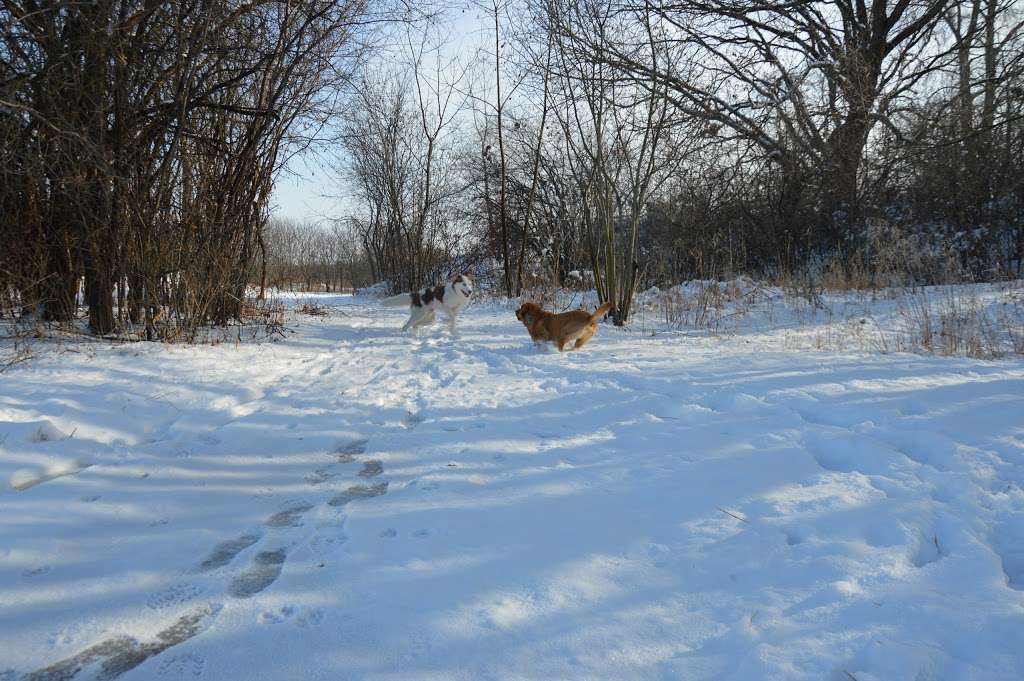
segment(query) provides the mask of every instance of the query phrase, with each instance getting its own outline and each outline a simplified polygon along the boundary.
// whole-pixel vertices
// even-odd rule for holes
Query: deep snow
[[[1018,680],[1024,668],[1024,363],[781,349],[775,335],[754,332],[725,337],[603,328],[584,351],[565,354],[534,348],[507,305],[476,305],[460,319],[460,339],[450,339],[440,324],[417,340],[397,332],[405,313],[378,308],[373,300],[320,296],[334,308],[328,318],[295,317],[295,334],[278,343],[206,346],[81,344],[74,353],[49,353],[0,373],[0,679],[597,679]]]

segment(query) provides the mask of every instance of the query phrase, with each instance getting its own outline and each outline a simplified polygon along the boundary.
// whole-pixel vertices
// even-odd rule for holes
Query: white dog
[[[470,299],[473,289],[472,280],[466,275],[459,275],[446,285],[425,288],[419,291],[404,293],[384,299],[382,305],[396,307],[408,305],[410,309],[410,317],[401,329],[405,331],[427,325],[435,321],[437,310],[441,309],[447,313],[450,333],[455,334],[455,320],[458,312]]]

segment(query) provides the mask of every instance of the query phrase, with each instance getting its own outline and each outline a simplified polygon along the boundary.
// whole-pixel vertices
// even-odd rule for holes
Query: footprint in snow
[[[307,475],[305,479],[308,484],[314,486],[322,484],[336,477],[336,474],[330,472],[325,469],[318,469]]]
[[[365,453],[368,443],[368,439],[357,439],[339,445],[335,448],[334,452],[339,463],[349,463],[353,461],[355,456]]]
[[[369,460],[364,463],[364,468],[357,474],[361,477],[368,478],[380,475],[383,471],[382,461],[376,460]]]
[[[248,598],[263,591],[276,581],[280,575],[286,558],[286,552],[284,548],[271,551],[262,551],[255,556],[249,568],[235,576],[228,587],[228,593],[232,596],[238,598]]]
[[[343,506],[356,499],[376,497],[385,494],[388,488],[388,482],[384,482],[369,486],[353,486],[340,493],[328,501],[328,505],[335,507]]]
[[[266,519],[265,526],[274,528],[297,527],[302,525],[301,518],[303,514],[313,508],[313,504],[300,502],[274,514]]]
[[[199,567],[200,571],[205,572],[227,565],[242,551],[256,543],[260,538],[258,534],[247,533],[233,539],[222,541],[215,546],[208,557],[201,562]]]
[[[194,584],[184,583],[176,583],[148,597],[146,603],[148,609],[155,610],[159,610],[171,607],[193,600],[203,593],[203,589],[199,586]]]
[[[22,681],[66,681],[73,678],[85,667],[101,660],[100,668],[93,677],[99,681],[112,680],[137,667],[148,659],[198,635],[205,627],[206,621],[220,610],[220,605],[205,605],[180,617],[168,627],[158,632],[154,641],[142,643],[132,636],[124,635],[107,639],[91,646],[73,656],[59,661],[49,666],[26,674],[22,677]]]

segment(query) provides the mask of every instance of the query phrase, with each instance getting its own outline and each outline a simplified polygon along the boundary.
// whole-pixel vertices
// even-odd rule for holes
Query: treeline
[[[337,293],[348,292],[379,280],[372,272],[359,246],[359,242],[349,230],[339,224],[328,226],[315,223],[273,218],[268,223],[263,237],[267,256],[258,272],[255,267],[249,278],[254,282],[259,280],[264,290],[271,288],[278,290]]]
[[[965,278],[1020,276],[1024,252],[1024,36],[1021,4],[1006,0],[838,2],[628,2],[620,0],[496,0],[475,6],[488,36],[479,52],[464,60],[444,60],[445,38],[408,40],[403,60],[386,75],[371,68],[345,118],[340,179],[359,200],[353,221],[380,276],[404,284],[425,282],[443,253],[468,254],[504,294],[515,295],[533,284],[562,285],[569,273],[586,269],[602,299],[616,302],[615,321],[627,320],[633,295],[639,286],[737,274],[813,276],[824,269],[875,268],[884,249],[886,262],[927,253]]]
[[[0,6],[0,310],[64,323],[74,318],[84,302],[92,332],[105,335],[120,327],[143,325],[150,339],[211,323],[222,324],[240,318],[251,266],[264,256],[263,227],[275,175],[288,156],[307,142],[360,47],[360,32],[369,21],[367,1],[188,0],[169,2],[118,0],[72,3],[10,0]]]
[[[916,261],[905,273],[919,282],[951,276],[978,280],[1021,275],[1024,255],[1024,11],[1021,0],[856,0],[740,3],[729,0],[475,0],[467,13],[409,4],[392,17],[364,2],[107,2],[86,3],[3,2],[0,6],[0,229],[0,309],[69,320],[85,300],[94,332],[144,323],[148,336],[158,336],[160,315],[182,326],[229,322],[240,315],[248,285],[340,290],[377,280],[403,291],[467,270],[504,295],[574,282],[593,286],[623,324],[639,287],[734,275],[818,277],[855,269],[868,281],[903,258]],[[290,156],[315,142],[331,159],[336,194],[346,199],[330,227],[267,226],[267,206],[276,173]],[[389,40],[365,51],[367,26],[387,22]],[[472,14],[476,50],[455,43]],[[458,31],[444,17],[461,18]]]

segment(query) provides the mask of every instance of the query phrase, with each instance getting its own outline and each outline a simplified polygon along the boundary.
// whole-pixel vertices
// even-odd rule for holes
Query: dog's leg
[[[580,336],[575,343],[575,349],[580,349],[593,337],[596,332],[596,328],[592,328],[588,327]]]
[[[436,310],[430,309],[425,312],[418,323],[417,322],[418,326],[426,326],[432,323],[436,320]]]
[[[410,307],[410,317],[402,328],[402,331],[416,330],[414,329],[423,323],[422,321],[427,312],[423,307]]]

